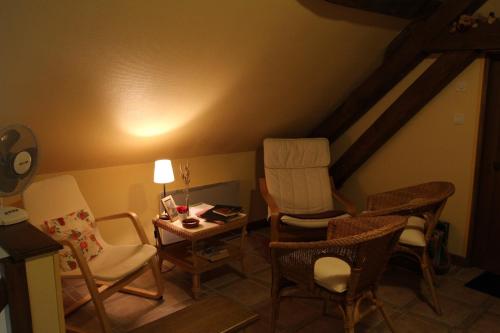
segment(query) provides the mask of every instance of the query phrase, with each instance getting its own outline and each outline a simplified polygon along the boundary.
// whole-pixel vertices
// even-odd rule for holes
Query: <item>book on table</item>
[[[204,219],[208,222],[211,222],[219,224],[224,224],[229,222],[237,218],[242,211],[242,208],[238,206],[222,205],[215,205],[214,207],[202,213],[200,217]]]
[[[226,245],[222,242],[214,242],[212,243],[200,243],[201,247],[196,251],[196,255],[212,262],[220,260],[229,257],[230,253]]]

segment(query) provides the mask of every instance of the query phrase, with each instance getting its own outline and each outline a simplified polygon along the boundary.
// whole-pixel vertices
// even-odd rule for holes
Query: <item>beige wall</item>
[[[361,210],[367,195],[400,187],[435,180],[444,180],[453,182],[456,187],[456,194],[449,200],[441,219],[451,222],[451,231],[449,245],[450,252],[465,257],[470,216],[478,127],[484,60],[480,59],[472,64],[414,117],[358,170],[345,184],[342,190],[347,196],[354,199]],[[354,126],[333,144],[334,158],[338,158],[360,135],[435,59],[429,58],[424,61],[377,104]],[[465,121],[463,125],[454,124],[454,115],[464,115]],[[463,92],[461,87],[466,87]]]
[[[406,24],[405,20],[335,5],[322,0],[254,0],[248,1],[220,0],[216,2],[201,0],[106,0],[69,1],[47,0],[42,4],[36,1],[3,1],[0,16],[0,124],[22,123],[31,127],[38,137],[40,150],[40,172],[45,173],[147,163],[166,154],[173,159],[256,150],[263,137],[273,135],[304,135],[328,114],[331,106],[337,104],[380,63],[385,47]]]
[[[137,213],[151,241],[153,240],[151,219],[158,213],[158,199],[163,185],[153,183],[154,160],[149,163],[138,164],[115,167],[63,172],[63,174],[71,174],[76,178],[81,190],[93,212],[97,217],[125,211],[132,211]],[[192,177],[191,186],[197,186],[232,180],[240,180],[240,201],[247,212],[249,208],[250,190],[254,188],[255,152],[244,152],[232,154],[204,156],[189,159]],[[131,224],[124,221],[101,222],[100,229],[105,239],[112,243],[123,243],[138,242]],[[173,167],[176,179],[174,183],[167,185],[167,190],[184,188],[178,173],[179,160],[173,160]],[[52,176],[56,174],[44,174],[37,177],[38,179]]]

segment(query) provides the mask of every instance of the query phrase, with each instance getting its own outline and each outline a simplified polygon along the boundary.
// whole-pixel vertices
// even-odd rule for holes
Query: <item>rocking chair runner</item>
[[[114,293],[119,291],[154,299],[161,299],[163,294],[163,287],[156,257],[156,248],[150,245],[136,214],[128,212],[94,219],[86,201],[81,193],[75,180],[72,176],[65,175],[52,178],[34,183],[24,192],[23,197],[24,205],[30,215],[30,222],[39,229],[45,221],[63,218],[75,212],[83,210],[89,221],[94,222],[127,218],[132,222],[141,242],[139,245],[108,245],[101,236],[98,228],[94,228],[90,237],[98,242],[102,248],[97,257],[88,261],[84,256],[82,248],[76,247],[74,243],[68,240],[60,240],[61,244],[68,247],[77,263],[78,267],[66,272],[61,273],[62,278],[83,278],[89,291],[89,295],[83,298],[71,306],[65,309],[65,315],[68,315],[91,300],[94,302],[102,331],[106,333],[112,332],[111,326],[105,311],[103,301]],[[157,288],[156,292],[126,286],[148,270],[152,270]],[[75,226],[80,223],[86,224],[80,220],[74,220]]]
[[[394,332],[393,326],[383,308],[383,304],[377,297],[376,293],[379,281],[391,254],[406,223],[407,218],[399,216],[382,216],[384,217],[350,218],[333,220],[328,223],[328,240],[312,242],[271,242],[272,274],[272,332],[276,330],[281,293],[290,282],[296,283],[297,287],[324,299],[326,302],[331,301],[337,304],[341,310],[344,321],[345,331],[350,333],[354,332],[354,325],[368,313],[359,313],[359,305],[364,298],[372,301],[373,305],[369,311],[379,309],[390,329]]]

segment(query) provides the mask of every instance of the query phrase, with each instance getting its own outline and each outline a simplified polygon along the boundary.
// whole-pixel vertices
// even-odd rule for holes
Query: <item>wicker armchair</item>
[[[429,257],[428,250],[429,243],[439,218],[448,198],[454,193],[455,189],[454,184],[447,182],[430,182],[423,184],[372,195],[367,198],[367,210],[361,215],[366,216],[397,215],[404,215],[409,216],[408,224],[402,234],[398,244],[395,249],[396,253],[405,253],[418,260],[422,270],[424,278],[429,286],[433,304],[435,310],[438,314],[442,313],[434,284],[436,280],[434,271]]]
[[[389,319],[376,295],[378,283],[393,250],[407,221],[407,217],[395,216],[384,216],[382,217],[366,217],[338,219],[329,222],[327,240],[312,242],[271,242],[272,274],[272,332],[276,330],[281,295],[287,285],[292,282],[299,288],[322,298],[327,302],[332,301],[338,305],[342,313],[346,332],[354,332],[354,325],[369,312],[378,309],[393,332],[393,327]],[[363,299],[370,299],[374,305],[367,311],[360,313],[359,306]]]

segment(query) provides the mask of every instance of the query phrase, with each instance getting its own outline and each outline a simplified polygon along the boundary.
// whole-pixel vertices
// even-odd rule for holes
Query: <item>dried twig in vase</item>
[[[185,187],[184,186],[185,200],[185,204],[187,208],[187,213],[189,217],[189,191],[190,177],[190,173],[189,162],[187,162],[184,166],[182,162],[180,165],[180,173],[184,183]]]

